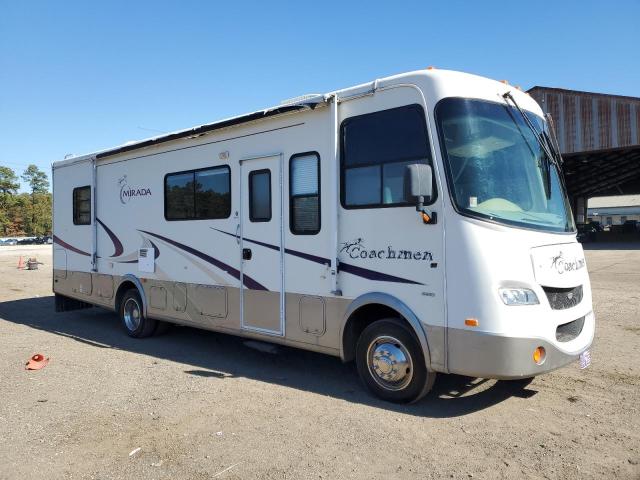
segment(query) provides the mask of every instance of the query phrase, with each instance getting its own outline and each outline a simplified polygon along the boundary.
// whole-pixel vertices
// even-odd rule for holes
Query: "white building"
[[[617,225],[625,223],[628,220],[635,220],[640,221],[640,195],[626,195],[624,196],[618,196],[598,197],[589,199],[588,204],[588,215],[589,221],[598,221],[603,225]]]

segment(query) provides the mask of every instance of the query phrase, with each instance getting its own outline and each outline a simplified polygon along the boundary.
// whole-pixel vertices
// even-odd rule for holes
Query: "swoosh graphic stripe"
[[[91,256],[91,254],[81,250],[65,242],[55,235],[53,235],[53,241],[63,247],[73,252],[86,256]]]
[[[285,248],[285,253],[310,261],[321,264],[331,266],[331,260],[329,259],[310,254],[287,248]],[[276,251],[280,251],[280,247],[270,244],[256,240],[250,239],[245,237],[243,240],[252,243],[266,247]],[[211,227],[212,229],[224,234],[234,237],[237,235]]]
[[[162,240],[193,255],[198,257],[233,276],[240,281],[240,271],[212,257],[189,246],[163,236],[148,231],[138,230],[144,233],[153,236]],[[266,287],[247,275],[243,275],[243,284],[251,289],[269,291]]]
[[[101,225],[111,240],[114,246],[114,254],[110,258],[121,256],[124,250],[123,246],[121,242],[112,230],[109,229],[100,219],[96,217],[96,220],[99,225]]]
[[[422,283],[411,280],[372,270],[345,263],[340,261],[338,270],[371,280],[393,282],[398,283],[418,285],[423,285]]]
[[[393,282],[398,283],[419,285],[423,285],[422,283],[361,267],[345,263],[341,261],[338,270],[347,273],[371,280]],[[285,253],[291,254],[307,260],[326,265],[331,265],[331,261],[325,258],[285,248]],[[243,240],[278,251],[281,249],[278,246],[251,239],[245,238]],[[235,238],[237,235],[211,227],[212,229]]]

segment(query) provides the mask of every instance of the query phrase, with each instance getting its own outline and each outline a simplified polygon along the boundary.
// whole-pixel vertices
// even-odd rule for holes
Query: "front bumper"
[[[574,340],[565,343],[532,337],[513,337],[464,329],[448,329],[448,372],[457,374],[482,378],[509,379],[517,379],[535,376],[560,368],[578,359],[580,355],[592,345],[595,329],[595,319],[592,312],[586,316],[582,332]],[[545,347],[547,357],[540,366],[533,361],[533,351],[540,346]]]

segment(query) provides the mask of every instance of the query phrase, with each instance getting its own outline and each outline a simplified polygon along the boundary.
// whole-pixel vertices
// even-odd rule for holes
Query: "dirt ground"
[[[582,371],[575,364],[536,379],[528,385],[440,375],[431,394],[416,405],[396,406],[372,398],[359,383],[354,366],[326,356],[280,347],[275,355],[247,348],[241,339],[187,328],[175,328],[163,336],[137,341],[126,336],[113,313],[100,309],[55,314],[51,292],[51,247],[0,247],[0,479],[61,478],[121,479],[216,479],[469,478],[640,478],[640,250],[612,246],[586,251],[593,285],[597,327],[592,366]],[[34,352],[43,352],[52,359],[44,370],[25,372],[24,363]],[[16,270],[18,255],[35,255],[44,263],[37,272]]]

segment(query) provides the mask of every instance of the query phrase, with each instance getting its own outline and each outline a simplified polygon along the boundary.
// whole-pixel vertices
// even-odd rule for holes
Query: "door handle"
[[[242,259],[245,260],[251,260],[252,256],[252,250],[249,248],[243,248],[242,253]]]
[[[238,224],[237,227],[235,236],[236,236],[237,245],[238,244],[240,244],[240,224]]]

